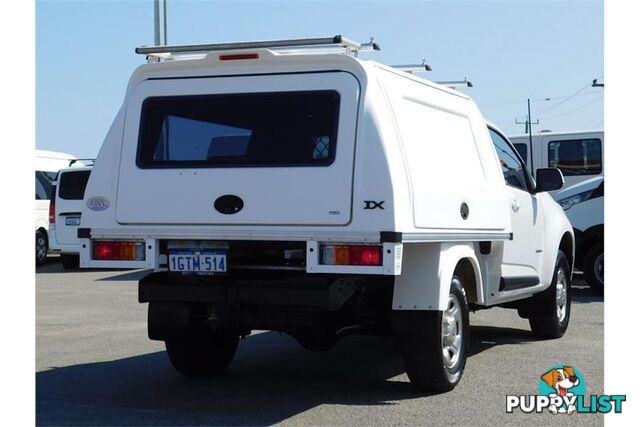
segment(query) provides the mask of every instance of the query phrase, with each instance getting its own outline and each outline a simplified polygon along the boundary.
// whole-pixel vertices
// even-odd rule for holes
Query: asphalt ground
[[[603,298],[595,295],[578,279],[573,284],[574,297],[569,330],[562,339],[543,341],[534,339],[527,323],[512,310],[497,308],[471,313],[471,346],[464,377],[456,389],[449,393],[429,395],[420,394],[411,387],[392,338],[359,336],[347,337],[329,352],[315,353],[304,350],[289,336],[272,332],[257,332],[242,340],[234,360],[223,376],[212,379],[187,380],[173,370],[164,351],[163,343],[149,340],[146,333],[147,305],[137,303],[137,280],[147,273],[140,271],[65,271],[55,258],[36,272],[36,419],[38,425],[437,425],[603,425],[603,416],[594,414],[505,413],[506,394],[537,395],[540,376],[554,365],[563,364],[575,367],[583,376],[588,394],[602,394],[604,386]]]

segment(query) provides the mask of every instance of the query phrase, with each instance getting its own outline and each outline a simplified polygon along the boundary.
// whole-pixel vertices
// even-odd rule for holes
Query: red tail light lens
[[[56,186],[52,186],[51,189],[51,197],[49,205],[49,224],[55,224],[55,206],[56,190]]]
[[[144,242],[108,241],[98,241],[93,243],[93,255],[95,260],[115,260],[136,261],[145,260]]]
[[[366,266],[382,266],[382,248],[378,246],[352,245],[321,245],[321,263],[325,265],[343,265]]]

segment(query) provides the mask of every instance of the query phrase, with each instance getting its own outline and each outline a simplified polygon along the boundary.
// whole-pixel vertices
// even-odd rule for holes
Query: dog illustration
[[[575,375],[573,367],[565,366],[561,368],[555,368],[542,375],[541,378],[548,386],[556,390],[558,394],[553,394],[549,395],[550,398],[567,396],[568,397],[574,396],[574,394],[569,392],[568,390],[578,385],[580,381],[576,375]],[[559,408],[555,405],[551,405],[549,409],[553,414],[562,413],[572,414],[576,409],[575,405],[569,405],[565,408],[562,404]]]

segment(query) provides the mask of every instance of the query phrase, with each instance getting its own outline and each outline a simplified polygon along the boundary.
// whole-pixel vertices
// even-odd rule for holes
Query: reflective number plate
[[[214,273],[227,271],[227,261],[225,251],[207,250],[180,250],[169,252],[169,267],[170,271],[181,272]]]
[[[65,218],[65,225],[68,226],[76,226],[80,225],[80,217],[73,217],[69,216]]]

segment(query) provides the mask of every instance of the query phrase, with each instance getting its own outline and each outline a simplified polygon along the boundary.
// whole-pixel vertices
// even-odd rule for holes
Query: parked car
[[[584,272],[584,277],[595,292],[602,294],[604,290],[604,177],[598,176],[557,192],[554,197],[563,208],[573,227],[576,244],[575,267]]]
[[[398,339],[409,379],[421,389],[452,390],[462,377],[469,348],[469,310],[497,306],[516,308],[538,338],[560,338],[569,327],[574,240],[572,228],[561,207],[546,193],[563,185],[562,173],[556,168],[539,168],[535,184],[521,158],[504,134],[485,120],[473,100],[459,92],[376,62],[355,57],[365,46],[339,36],[325,39],[137,49],[151,60],[133,73],[121,108],[103,144],[87,185],[79,235],[81,267],[147,268],[154,270],[139,281],[139,302],[149,303],[148,337],[165,342],[168,356],[176,370],[187,376],[208,376],[222,373],[235,355],[239,338],[258,328],[290,333],[305,349],[328,350],[344,335],[359,333],[392,333]]]
[[[50,204],[50,211],[53,216],[53,222],[49,225],[50,247],[53,252],[60,253],[62,265],[66,269],[75,269],[79,267],[79,253],[80,245],[77,235],[77,231],[81,223],[81,216],[83,205],[84,192],[90,175],[92,166],[88,166],[75,161],[73,166],[61,169],[58,173],[57,180],[54,184]]]
[[[35,198],[35,257],[36,265],[40,266],[44,264],[49,250],[49,223],[51,219],[49,209],[49,201],[51,197],[52,183],[56,179],[56,175],[59,169],[69,165],[70,161],[76,157],[66,153],[40,150],[36,150],[35,167],[35,183],[36,187]]]
[[[601,129],[591,131],[547,132],[533,134],[530,142],[528,135],[519,135],[509,137],[515,147],[530,169],[535,172],[538,168],[559,168],[563,173],[567,187],[590,179],[597,176],[604,177],[604,133]],[[533,149],[533,155],[530,155],[530,144]]]

